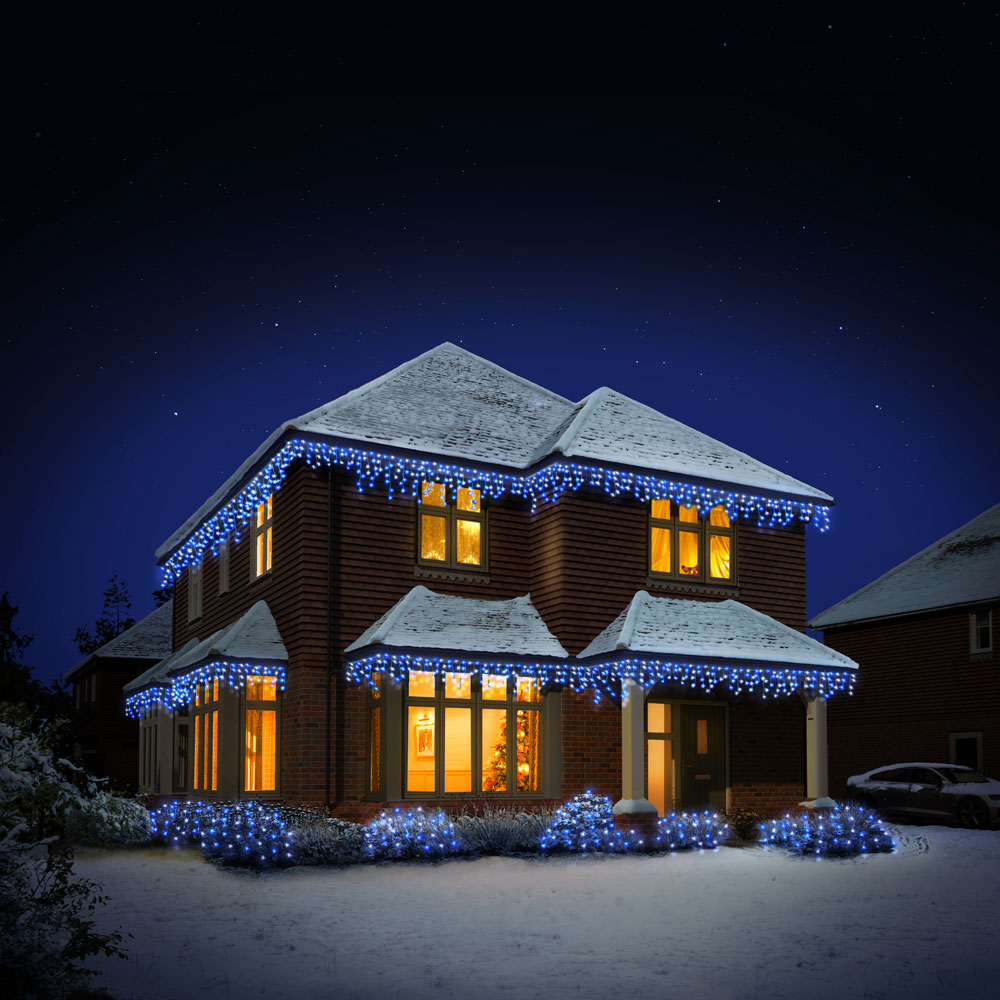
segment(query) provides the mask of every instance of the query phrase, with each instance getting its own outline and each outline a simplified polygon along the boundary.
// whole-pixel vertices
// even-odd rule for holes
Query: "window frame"
[[[481,678],[470,676],[470,698],[447,697],[445,677],[435,674],[434,696],[409,695],[409,678],[400,684],[401,706],[400,778],[402,798],[407,800],[476,799],[494,801],[528,800],[546,797],[546,770],[549,763],[551,718],[547,710],[547,693],[542,682],[528,675],[507,676],[507,691],[502,699],[484,699]],[[434,712],[434,781],[432,790],[410,790],[408,786],[409,772],[409,709],[432,708]],[[471,788],[463,791],[445,791],[445,745],[448,708],[463,708],[470,712],[470,756]],[[483,789],[483,710],[503,710],[505,714],[506,736],[506,789],[497,791]],[[517,773],[516,734],[518,715],[521,710],[535,713],[538,730],[537,772],[533,789],[518,789]],[[368,749],[367,764],[369,798],[384,792],[389,762],[383,757],[379,766],[381,780],[378,794],[371,784],[373,743],[371,729],[372,708],[381,707],[383,733],[378,750],[384,755],[388,746],[385,737],[385,711],[388,692],[384,689],[377,695],[369,688],[366,733]],[[517,696],[517,676],[533,679],[537,685],[537,699],[518,701]]]
[[[218,796],[223,779],[222,769],[220,765],[225,743],[219,737],[222,712],[222,685],[218,678],[210,681],[200,682],[196,685],[196,694],[191,706],[191,722],[192,730],[190,756],[192,770],[188,788],[202,796]],[[206,747],[211,739],[212,748],[211,767],[212,787],[208,788],[209,759],[206,759]]]
[[[218,596],[226,595],[230,589],[230,563],[231,547],[228,533],[223,539],[219,547],[218,556]]]
[[[711,510],[724,505],[715,504],[703,512],[693,503],[698,513],[697,522],[680,520],[680,505],[674,500],[662,497],[662,502],[669,503],[670,517],[653,516],[653,500],[646,504],[647,524],[646,536],[647,548],[647,572],[651,581],[667,581],[736,588],[737,584],[738,568],[735,519],[731,517],[729,527],[710,525]],[[711,572],[711,539],[715,536],[727,537],[730,543],[730,573],[728,577],[712,577]],[[683,533],[697,534],[698,574],[681,573],[679,565],[680,555],[680,538]],[[667,572],[653,569],[653,530],[664,530],[669,532],[669,541],[671,570]]]
[[[243,799],[266,799],[279,797],[280,791],[281,729],[281,690],[273,674],[247,677],[247,682],[258,680],[271,680],[275,682],[275,699],[250,699],[245,683],[240,692],[240,711],[239,715],[241,739],[240,752],[239,797]],[[246,757],[247,711],[273,711],[275,715],[274,738],[274,787],[271,789],[247,790]]]
[[[449,492],[457,493],[445,484],[422,480],[420,492],[416,499],[415,561],[418,567],[472,575],[488,573],[488,559],[489,517],[481,490],[476,490],[479,494],[479,511],[459,510],[457,504],[457,495],[449,499]],[[472,521],[480,524],[479,554],[480,562],[476,564],[463,563],[456,560],[458,521]],[[446,558],[442,560],[422,558],[423,538],[423,516],[437,517],[445,521],[445,548]],[[441,486],[445,497],[445,505],[424,504],[423,499],[428,486]]]
[[[251,582],[266,578],[273,570],[273,549],[274,495],[273,491],[268,497],[256,506],[252,520],[252,547],[250,563]],[[263,552],[259,551],[263,545]]]
[[[970,627],[970,654],[974,656],[992,653],[994,648],[993,635],[992,608],[972,610],[969,615]],[[985,628],[987,641],[987,645],[979,645],[979,634],[981,628]],[[980,625],[979,616],[985,616],[985,622]]]
[[[204,557],[202,556],[195,561],[188,565],[187,612],[188,624],[201,618],[203,613],[204,571]]]

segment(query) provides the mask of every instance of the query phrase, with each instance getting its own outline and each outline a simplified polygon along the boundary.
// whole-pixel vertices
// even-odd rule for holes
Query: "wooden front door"
[[[721,706],[682,705],[678,706],[681,712],[680,771],[680,808],[686,811],[705,810],[725,811],[726,801],[725,708]]]

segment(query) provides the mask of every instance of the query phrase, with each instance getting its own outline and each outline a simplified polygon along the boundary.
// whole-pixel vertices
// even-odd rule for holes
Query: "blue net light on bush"
[[[837,857],[893,851],[896,845],[890,833],[878,816],[871,810],[859,805],[844,805],[828,810],[818,810],[814,813],[803,813],[796,817],[789,815],[761,825],[759,842],[764,846],[780,846],[804,855],[819,857]]]
[[[557,810],[552,822],[541,837],[540,848],[543,853],[547,850],[579,852],[596,852],[613,853],[626,851],[632,846],[628,838],[615,828],[611,800],[606,796],[597,796],[589,790],[572,798]]]
[[[690,813],[672,813],[658,821],[657,846],[668,850],[693,849],[715,849],[728,837],[729,827],[722,815],[713,812],[705,811]]]
[[[441,811],[434,813],[424,813],[421,807],[404,811],[398,806],[393,812],[384,811],[365,827],[363,837],[365,855],[373,860],[396,859],[439,858],[458,853],[463,849],[458,829],[454,822]]]

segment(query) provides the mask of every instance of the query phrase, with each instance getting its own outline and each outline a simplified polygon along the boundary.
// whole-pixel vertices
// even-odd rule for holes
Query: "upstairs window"
[[[221,595],[228,593],[230,588],[229,570],[230,566],[230,553],[228,535],[222,542],[219,548],[218,561],[218,593]]]
[[[453,498],[449,498],[444,484],[423,481],[417,508],[418,563],[445,568],[477,570],[485,568],[486,521],[479,490],[458,487]]]
[[[203,576],[202,560],[200,559],[188,566],[188,622],[193,622],[202,616]]]
[[[684,506],[669,500],[651,500],[649,523],[649,573],[655,577],[727,584],[735,582],[734,530],[727,513],[722,505],[715,505],[703,515],[696,506]]]
[[[254,579],[261,577],[270,571],[272,567],[272,531],[273,509],[273,494],[270,494],[266,500],[258,505],[254,521]]]
[[[992,611],[987,609],[974,612],[970,615],[971,645],[971,652],[974,654],[991,652],[993,647],[992,640]]]

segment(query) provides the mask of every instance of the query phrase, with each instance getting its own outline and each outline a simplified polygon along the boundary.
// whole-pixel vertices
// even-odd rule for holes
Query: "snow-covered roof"
[[[162,544],[155,555],[162,561],[234,492],[280,439],[291,432],[523,470],[560,455],[712,480],[724,484],[771,491],[828,505],[832,497],[619,393],[601,387],[577,404],[451,343],[444,343],[341,397],[279,426],[200,508]]]
[[[174,660],[168,672],[174,677],[203,662],[217,658],[258,662],[287,661],[288,655],[273,617],[265,600],[259,600],[241,618],[202,641]]]
[[[378,645],[404,648],[462,650],[472,653],[504,654],[563,659],[569,654],[549,630],[527,595],[509,600],[487,600],[438,594],[418,584],[346,649],[351,652]]]
[[[175,663],[183,656],[197,646],[200,641],[196,638],[192,638],[179,649],[155,664],[137,677],[123,686],[123,690],[127,693],[140,690],[150,686],[165,683]]]
[[[790,664],[827,669],[857,669],[857,664],[846,656],[775,620],[735,600],[715,602],[653,597],[646,591],[638,591],[623,612],[578,655],[582,659],[626,651],[675,657],[713,658],[722,662],[745,661]]]
[[[173,645],[173,600],[171,599],[153,611],[131,627],[89,654],[63,675],[64,681],[69,681],[87,665],[96,659],[159,659],[170,653]]]
[[[1000,598],[1000,505],[999,503],[889,571],[871,583],[816,616],[809,624],[820,630],[829,626]]]

